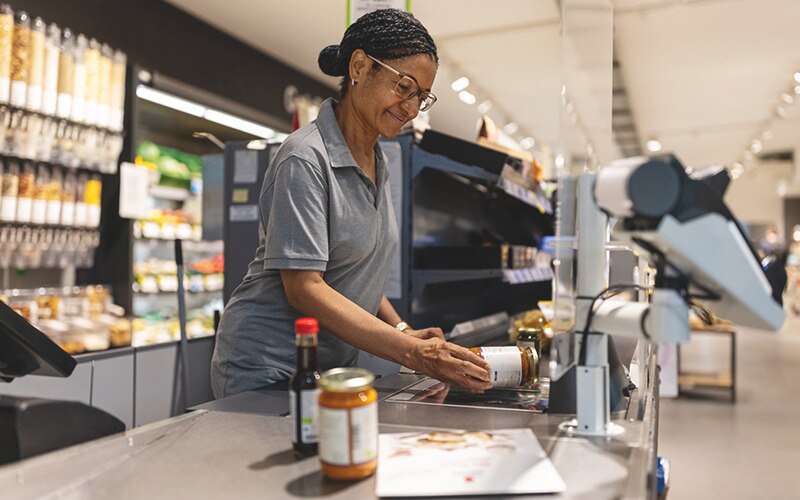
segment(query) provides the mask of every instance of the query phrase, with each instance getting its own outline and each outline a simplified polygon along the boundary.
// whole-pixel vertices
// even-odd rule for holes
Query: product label
[[[0,76],[0,102],[7,103],[10,98],[10,78],[7,76]]]
[[[57,107],[57,94],[55,90],[51,89],[45,89],[43,93],[42,111],[47,114],[51,115],[56,113]]]
[[[58,117],[63,118],[69,118],[71,111],[72,98],[71,94],[63,93],[59,93],[58,96],[57,109],[57,113]]]
[[[73,97],[72,101],[71,112],[71,119],[75,121],[81,122],[84,120],[85,112],[85,101],[83,98]]]
[[[60,200],[54,200],[52,201],[48,201],[47,206],[47,224],[59,224],[61,220],[61,204]]]
[[[352,451],[352,460],[354,464],[359,464],[369,462],[375,459],[377,455],[378,423],[377,403],[372,403],[366,406],[355,408],[351,410],[351,429]]]
[[[11,82],[10,103],[14,106],[21,107],[25,106],[26,101],[27,87],[27,83],[24,81],[15,81],[17,80]]]
[[[16,218],[17,222],[26,223],[31,221],[32,214],[33,200],[30,198],[21,197],[17,199],[17,209]]]
[[[350,465],[349,415],[350,411],[346,409],[335,409],[319,407],[319,455],[321,460],[332,465]]]
[[[97,120],[97,102],[93,100],[86,100],[85,103],[84,115],[84,119],[86,123],[95,124]]]
[[[0,204],[0,219],[4,221],[12,222],[16,220],[16,212],[17,200],[16,196],[12,196],[4,195]]]
[[[87,205],[88,226],[94,228],[99,226],[101,217],[101,207],[98,205],[92,205]]]
[[[47,217],[47,201],[45,200],[37,199],[33,201],[33,207],[32,211],[31,222],[37,224],[42,224],[46,223]]]
[[[292,442],[308,444],[318,442],[318,436],[319,410],[318,401],[320,390],[318,389],[299,391],[299,399],[300,407],[298,411],[298,393],[292,390],[289,391],[290,399],[290,413],[293,424],[293,429]],[[300,419],[299,436],[298,435],[297,419]]]
[[[42,87],[37,85],[29,85],[27,91],[27,104],[28,108],[37,111],[41,109],[42,101]]]
[[[101,103],[98,107],[97,120],[98,125],[102,127],[109,127],[110,123],[109,122],[109,115],[110,111],[109,106]]]
[[[75,205],[74,224],[75,226],[82,227],[87,226],[87,205],[82,202],[77,202]]]
[[[489,363],[491,380],[493,387],[519,387],[523,384],[522,375],[522,366],[521,355],[518,347],[484,347],[480,348],[483,359]]]
[[[61,224],[66,226],[70,226],[74,224],[75,208],[75,202],[63,202],[61,208]]]

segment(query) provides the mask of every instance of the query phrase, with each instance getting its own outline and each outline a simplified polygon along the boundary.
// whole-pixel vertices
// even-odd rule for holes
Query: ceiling
[[[642,149],[649,138],[658,138],[666,150],[675,151],[689,166],[740,160],[751,141],[768,126],[773,138],[764,141],[764,152],[792,149],[800,143],[800,105],[787,106],[787,117],[778,119],[774,113],[782,92],[789,90],[792,73],[800,70],[800,0],[614,0],[615,55]],[[431,32],[440,50],[441,67],[433,90],[440,98],[430,117],[434,128],[466,138],[474,138],[478,114],[475,106],[462,103],[449,84],[464,74],[472,80],[468,90],[495,104],[489,114],[501,125],[513,120],[521,126],[516,139],[529,135],[556,148],[560,139],[562,63],[560,0],[412,0],[412,10]],[[335,79],[322,75],[315,62],[322,46],[339,42],[345,26],[345,0],[305,0],[297,3],[280,0],[166,0],[172,4],[333,87],[337,85]]]

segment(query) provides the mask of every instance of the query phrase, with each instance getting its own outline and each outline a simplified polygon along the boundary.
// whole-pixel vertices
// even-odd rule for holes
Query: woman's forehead
[[[399,71],[413,77],[422,88],[429,88],[433,83],[437,69],[436,64],[432,57],[426,54],[417,54],[411,56],[395,59],[386,60],[385,63]]]

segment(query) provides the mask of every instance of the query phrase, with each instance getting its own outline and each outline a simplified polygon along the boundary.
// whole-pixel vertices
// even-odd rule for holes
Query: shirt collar
[[[358,167],[344,138],[335,116],[334,109],[334,105],[339,103],[332,98],[328,98],[320,105],[320,109],[316,119],[316,123],[327,151],[329,158],[331,167],[335,168],[346,167]],[[380,175],[381,170],[385,168],[385,159],[384,154],[380,146],[380,141],[376,141],[375,150],[377,162],[378,180],[381,185],[381,180],[385,180],[385,176]]]

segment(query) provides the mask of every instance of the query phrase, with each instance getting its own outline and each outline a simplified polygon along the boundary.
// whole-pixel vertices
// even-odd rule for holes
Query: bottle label
[[[17,200],[17,211],[16,218],[17,222],[23,223],[27,223],[31,222],[33,203],[33,199],[24,197],[19,197]]]
[[[377,403],[374,402],[368,405],[351,409],[344,409],[320,408],[320,440],[319,454],[322,461],[332,465],[352,465],[366,463],[375,459],[377,455],[377,442],[378,430]]]
[[[71,226],[74,224],[75,208],[75,202],[63,202],[61,209],[61,224],[67,226]]]
[[[27,82],[24,81],[12,80],[10,89],[10,103],[14,106],[20,107],[24,107],[26,102],[27,88]]]
[[[57,113],[58,117],[63,118],[69,118],[71,112],[72,98],[71,94],[63,93],[59,93],[57,100]]]
[[[41,109],[42,101],[42,96],[43,88],[38,85],[29,85],[27,91],[27,107],[32,110],[37,111]]]
[[[55,89],[44,89],[43,94],[42,107],[42,111],[46,114],[52,115],[56,113],[57,107],[57,94]]]
[[[16,220],[17,202],[17,197],[5,195],[0,203],[0,218],[4,221],[13,222]]]
[[[522,377],[523,373],[521,355],[518,347],[481,347],[481,356],[490,366],[490,374],[493,387],[520,387],[523,382]]]
[[[87,205],[83,202],[75,202],[75,208],[74,221],[73,225],[80,227],[88,226],[87,219]]]
[[[47,200],[37,199],[33,201],[33,208],[32,213],[31,222],[37,224],[42,224],[46,223],[47,218]]]
[[[289,390],[290,402],[290,410],[291,420],[293,424],[292,442],[306,444],[317,443],[318,439],[319,410],[318,401],[320,390],[317,389],[299,391],[299,399],[297,391]],[[300,419],[299,436],[298,435],[297,419]],[[300,404],[300,408],[298,411],[298,398]]]
[[[377,403],[374,402],[366,406],[355,408],[351,410],[352,459],[354,464],[366,463],[375,459],[377,455],[378,435],[378,424]]]
[[[47,208],[47,224],[60,224],[61,220],[61,200],[52,200],[48,201]]]
[[[0,76],[0,102],[6,103],[9,102],[10,96],[10,78],[7,76]]]

